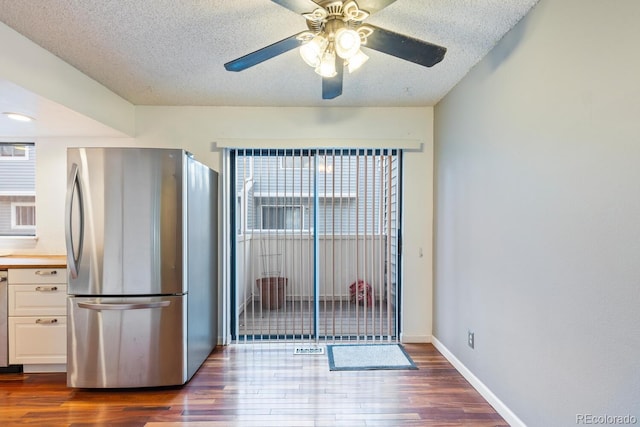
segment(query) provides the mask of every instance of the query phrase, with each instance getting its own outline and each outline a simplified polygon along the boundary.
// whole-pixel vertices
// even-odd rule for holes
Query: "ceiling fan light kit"
[[[318,8],[311,13],[302,14],[306,19],[310,31],[301,33],[298,38],[303,44],[300,48],[300,52],[305,62],[314,68],[316,72],[323,77],[329,78],[337,76],[335,61],[335,54],[345,60],[343,66],[347,67],[350,73],[359,68],[368,58],[360,49],[361,45],[366,43],[366,36],[372,32],[368,27],[360,27],[361,22],[369,16],[368,12],[360,10],[356,2],[352,0],[343,4],[341,1],[335,1]],[[359,56],[355,63],[350,65],[350,59]]]
[[[429,68],[441,61],[446,53],[446,48],[363,23],[370,15],[394,2],[396,0],[360,0],[358,4],[355,0],[344,1],[318,0],[271,0],[279,5],[299,13],[306,19],[308,30],[299,33],[225,64],[225,68],[230,71],[240,71],[258,64],[297,47],[304,62],[314,69],[322,78],[322,91],[323,99],[332,99],[342,94],[343,68],[351,74],[370,58],[360,49],[363,47],[379,51]]]

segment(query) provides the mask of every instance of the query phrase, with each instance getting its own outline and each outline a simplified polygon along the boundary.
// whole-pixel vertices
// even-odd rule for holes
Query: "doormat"
[[[398,344],[356,344],[352,345],[344,344],[339,345],[327,345],[327,349],[330,371],[380,370],[397,370],[418,369],[413,361],[402,346]]]

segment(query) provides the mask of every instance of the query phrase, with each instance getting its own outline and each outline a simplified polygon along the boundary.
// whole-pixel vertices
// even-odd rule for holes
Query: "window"
[[[298,230],[303,229],[302,212],[303,206],[276,206],[262,205],[261,210],[262,230]]]
[[[35,165],[36,159],[34,143],[18,143],[0,142],[0,236],[35,236],[36,226],[35,185]]]
[[[0,143],[0,160],[28,160],[29,151],[26,144],[14,144]]]
[[[313,159],[308,156],[295,156],[288,156],[284,157],[279,157],[280,161],[280,169],[309,169],[311,163]],[[318,172],[323,173],[328,173],[328,174],[333,172],[333,165],[332,156],[319,156],[318,168]]]
[[[22,229],[35,228],[35,203],[11,203],[11,211],[12,215],[11,220],[11,229]]]
[[[282,169],[309,169],[310,161],[310,157],[306,156],[289,156],[285,157],[280,157],[280,165]]]

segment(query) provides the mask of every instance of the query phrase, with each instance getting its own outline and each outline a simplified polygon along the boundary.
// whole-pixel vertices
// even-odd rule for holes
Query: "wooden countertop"
[[[66,255],[8,255],[6,256],[0,256],[0,269],[14,269],[37,268],[66,268]]]

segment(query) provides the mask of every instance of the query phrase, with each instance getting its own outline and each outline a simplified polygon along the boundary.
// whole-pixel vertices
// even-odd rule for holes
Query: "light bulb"
[[[304,61],[310,66],[314,68],[318,67],[321,62],[323,54],[327,46],[328,42],[326,38],[321,35],[318,35],[310,41],[301,46],[299,51]]]
[[[355,71],[361,67],[369,58],[369,57],[360,50],[358,50],[358,52],[348,60],[348,69],[349,73],[351,73]]]
[[[359,51],[361,42],[360,35],[356,31],[342,27],[338,29],[335,34],[335,44],[336,52],[342,59],[348,59],[355,55]]]
[[[335,60],[335,53],[331,50],[327,49],[324,54],[320,63],[315,69],[316,73],[317,73],[323,77],[327,77],[328,78],[333,77],[337,74]]]

